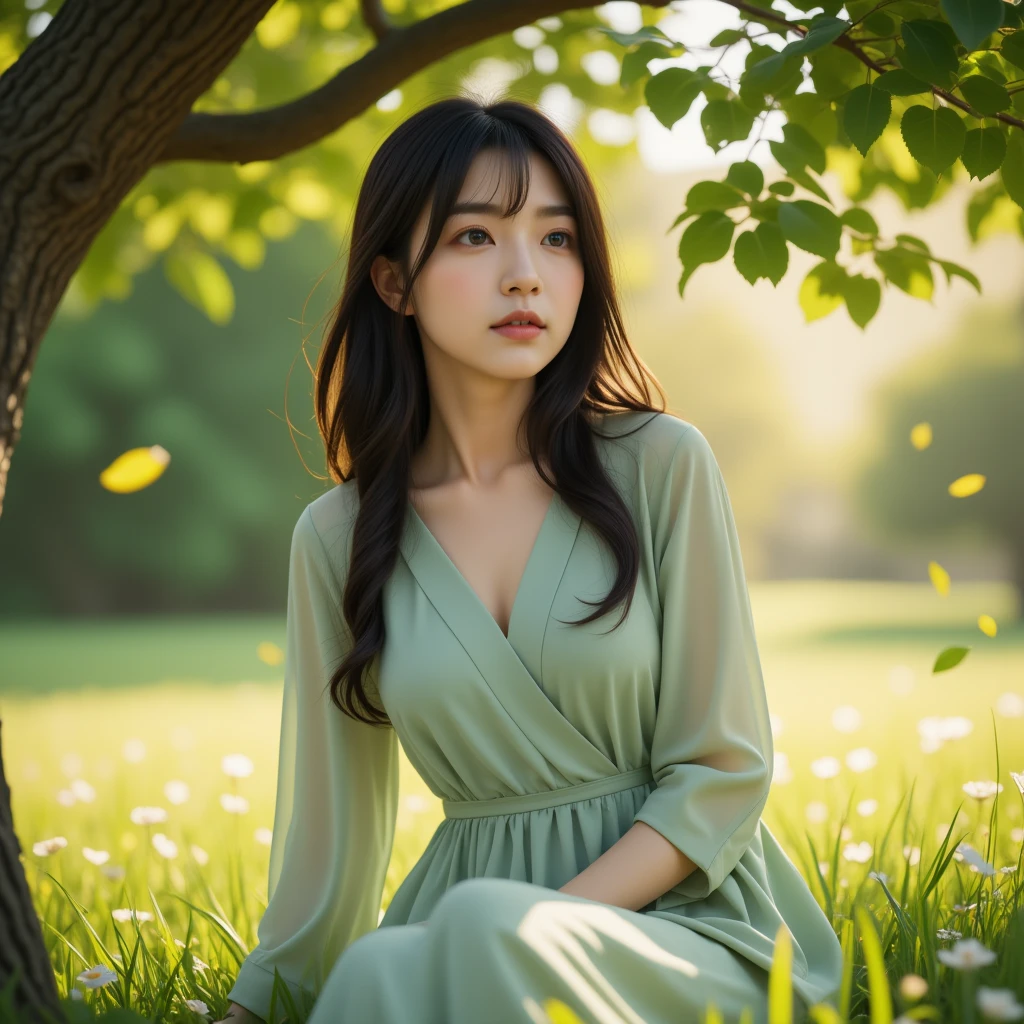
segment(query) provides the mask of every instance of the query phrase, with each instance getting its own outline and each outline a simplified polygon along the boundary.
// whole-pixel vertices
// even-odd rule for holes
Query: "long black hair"
[[[452,97],[427,105],[397,127],[374,154],[358,194],[343,292],[328,324],[315,371],[314,413],[326,451],[328,471],[336,483],[355,479],[359,499],[341,608],[353,642],[330,680],[331,701],[350,717],[372,724],[390,725],[387,713],[370,702],[362,675],[386,642],[382,591],[396,563],[407,508],[411,461],[427,431],[430,408],[424,358],[415,318],[402,314],[421,268],[436,245],[474,158],[482,149],[501,151],[512,177],[502,215],[511,217],[524,206],[529,188],[529,156],[532,151],[546,157],[563,183],[576,217],[584,283],[575,321],[564,347],[536,376],[534,393],[524,414],[530,457],[543,480],[610,545],[619,569],[608,594],[588,616],[572,625],[589,623],[627,600],[617,628],[628,614],[639,570],[639,543],[630,511],[603,470],[595,444],[593,423],[601,413],[630,410],[664,412],[664,390],[627,341],[615,292],[604,225],[593,183],[572,143],[548,117],[528,103],[507,99],[487,104],[468,97]],[[371,281],[370,266],[380,253],[402,268],[404,289],[396,312],[382,300]],[[414,267],[409,267],[412,231],[427,202],[432,202],[426,238]],[[649,382],[661,395],[662,409],[650,406]],[[541,458],[552,468],[553,481],[544,474]]]

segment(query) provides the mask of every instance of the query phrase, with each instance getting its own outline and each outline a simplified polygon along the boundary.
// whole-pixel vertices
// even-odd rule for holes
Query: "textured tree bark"
[[[14,450],[22,427],[27,388],[38,349],[67,284],[95,238],[135,183],[147,172],[192,107],[236,54],[274,0],[235,0],[220,5],[198,0],[66,0],[48,26],[0,80],[0,513]],[[0,762],[0,989],[13,982],[13,1003],[25,1021],[62,1019],[55,980],[22,865],[12,819],[10,793]]]

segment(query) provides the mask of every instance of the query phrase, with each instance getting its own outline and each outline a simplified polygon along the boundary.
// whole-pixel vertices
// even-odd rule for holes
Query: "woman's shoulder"
[[[653,411],[618,410],[604,415],[597,426],[600,433],[611,435],[608,439],[620,444],[624,443],[639,453],[665,465],[684,448],[699,448],[707,445],[707,440],[695,424],[673,413],[665,411]],[[600,440],[607,440],[596,434]]]
[[[321,545],[325,556],[337,575],[341,576],[347,563],[351,535],[358,509],[359,501],[356,480],[351,480],[338,483],[308,503],[298,518],[295,529],[298,534]]]

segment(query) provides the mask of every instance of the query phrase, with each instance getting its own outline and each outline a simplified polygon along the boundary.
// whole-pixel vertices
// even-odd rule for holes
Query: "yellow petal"
[[[272,642],[265,641],[257,645],[257,656],[265,663],[272,666],[281,664],[284,659],[284,652],[279,646]]]
[[[931,424],[923,422],[915,425],[912,429],[910,435],[911,442],[916,449],[921,450],[925,449],[932,443],[933,435]]]
[[[995,620],[991,616],[982,614],[979,618],[978,623],[979,629],[989,637],[995,637],[997,633],[997,625]]]
[[[928,565],[929,576],[936,591],[942,596],[948,596],[950,588],[950,578],[948,573],[937,562],[931,561]]]
[[[150,485],[161,476],[170,460],[170,454],[160,444],[147,447],[138,447],[125,452],[117,458],[101,472],[99,479],[102,486],[115,493],[130,493]]]
[[[984,475],[975,473],[962,476],[949,485],[948,492],[955,497],[966,497],[974,494],[981,490],[986,482],[986,478]]]
[[[552,1024],[583,1024],[578,1015],[565,1003],[559,999],[552,997],[544,1000],[543,1009]]]

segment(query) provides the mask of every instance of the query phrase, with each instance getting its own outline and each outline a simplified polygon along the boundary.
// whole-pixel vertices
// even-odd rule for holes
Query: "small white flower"
[[[234,794],[225,793],[220,795],[220,802],[223,809],[229,813],[236,814],[244,814],[248,812],[249,808],[249,802],[244,796]]]
[[[953,909],[958,912],[967,913],[977,908],[979,903],[973,903],[968,905],[958,904],[954,904]]]
[[[83,856],[91,863],[97,866],[103,865],[109,860],[110,856],[109,852],[105,851],[97,850],[87,847],[83,847]]]
[[[936,934],[940,940],[961,939],[962,937],[962,933],[954,929],[940,928]]]
[[[117,974],[104,965],[98,965],[90,969],[84,971],[77,976],[76,980],[91,989],[99,988],[117,980]]]
[[[1014,692],[1005,692],[996,700],[996,710],[999,715],[1003,717],[1024,717],[1024,696]]]
[[[883,872],[869,871],[868,877],[879,881],[888,884],[890,880],[888,875]]]
[[[196,862],[201,866],[207,865],[209,858],[208,853],[198,845],[192,844],[190,850]]]
[[[225,755],[222,759],[222,771],[230,777],[237,778],[244,778],[250,776],[254,770],[254,765],[250,758],[243,754],[234,754],[230,755]]]
[[[123,923],[132,920],[133,915],[139,924],[154,920],[154,916],[151,912],[143,911],[134,911],[130,908],[119,908],[111,911],[111,914],[115,921]]]
[[[869,770],[877,765],[877,755],[869,748],[865,747],[861,747],[850,751],[846,756],[845,761],[848,768],[853,771],[859,773]]]
[[[1007,865],[999,868],[999,872],[1005,874],[1009,874],[1015,872],[1017,869],[1017,865]]]
[[[1024,795],[1024,773],[1016,773],[1011,771],[1009,774],[1022,795]]]
[[[919,846],[904,845],[903,850],[903,856],[907,859],[910,866],[914,866],[919,863],[921,851]]]
[[[990,798],[1003,791],[1003,784],[990,780],[980,780],[966,782],[962,788],[967,795],[979,801]]]
[[[124,867],[107,864],[101,867],[101,871],[108,879],[115,880],[119,880],[125,877],[126,871]]]
[[[973,937],[956,941],[952,949],[945,949],[937,951],[937,956],[942,963],[956,970],[971,971],[990,964],[996,960],[996,953],[990,950]]]
[[[971,868],[989,877],[996,873],[994,866],[989,863],[972,847],[967,843],[963,842],[958,845],[954,854],[954,859],[961,859],[972,867]]]
[[[197,999],[185,999],[185,1005],[194,1012],[201,1015],[205,1015],[209,1013],[209,1010],[206,1003],[201,1000]]]
[[[261,845],[270,846],[272,842],[272,830],[265,827],[258,827],[254,833],[254,840]]]
[[[139,763],[146,757],[146,748],[144,742],[139,739],[130,739],[124,743],[122,750],[122,756],[130,763]]]
[[[131,820],[134,824],[141,825],[151,825],[165,822],[168,816],[167,811],[161,807],[155,807],[141,806],[133,809],[130,813]]]
[[[915,973],[909,973],[901,978],[899,985],[900,994],[905,1000],[912,1001],[916,1001],[922,998],[927,994],[929,986],[925,978]]]
[[[997,1021],[1004,1021],[1019,1020],[1024,1014],[1024,1007],[1017,1000],[1014,992],[1007,988],[992,988],[981,985],[978,989],[976,999],[978,1007],[985,1016]]]
[[[815,800],[808,803],[805,809],[805,814],[808,820],[814,823],[822,823],[827,820],[829,812],[827,806],[824,802]]]
[[[861,863],[865,863],[870,860],[873,852],[872,846],[868,841],[863,841],[859,843],[848,843],[843,849],[843,856],[845,860]]]
[[[858,709],[852,706],[845,705],[836,708],[832,715],[832,725],[838,731],[845,733],[851,733],[859,729],[862,723],[862,716]]]
[[[840,840],[847,841],[851,839],[853,835],[852,827],[844,824],[840,830]]]
[[[49,856],[64,848],[68,845],[66,838],[62,836],[56,836],[33,844],[33,853],[37,856]]]
[[[164,792],[165,796],[170,803],[174,805],[180,805],[188,801],[190,794],[189,786],[185,782],[178,780],[171,780],[166,783],[164,787]]]
[[[84,995],[80,989],[75,988],[70,991],[70,998],[74,1001],[80,1001],[84,1000]]]
[[[840,763],[837,758],[830,756],[824,756],[811,762],[811,770],[814,775],[819,778],[824,779],[832,778],[839,774],[841,768]]]
[[[57,803],[64,807],[71,807],[77,802],[77,798],[72,790],[66,788],[58,791],[56,797]]]
[[[857,813],[863,817],[867,817],[873,815],[877,811],[879,804],[877,800],[873,798],[870,798],[859,801],[856,807]]]
[[[172,859],[176,857],[178,852],[177,844],[162,833],[155,833],[152,837],[152,844],[159,854],[166,859]]]
[[[93,802],[96,798],[96,791],[93,786],[84,779],[76,778],[71,782],[70,787],[77,800],[84,802]]]

